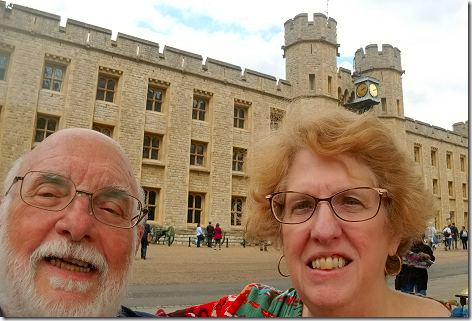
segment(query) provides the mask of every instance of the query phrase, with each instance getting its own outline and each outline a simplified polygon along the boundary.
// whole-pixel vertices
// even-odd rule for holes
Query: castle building
[[[95,129],[117,141],[126,151],[136,176],[145,190],[150,224],[176,227],[176,242],[188,242],[188,236],[194,236],[197,223],[219,222],[231,242],[239,242],[242,237],[246,212],[247,178],[245,161],[256,137],[276,129],[287,109],[306,105],[327,108],[342,108],[356,99],[356,79],[368,77],[378,80],[378,104],[373,107],[375,114],[387,124],[405,144],[423,175],[426,186],[436,198],[435,220],[430,223],[439,229],[451,221],[459,226],[468,225],[468,122],[455,124],[451,131],[404,117],[401,58],[400,50],[390,45],[370,45],[355,52],[354,73],[337,65],[338,47],[335,20],[316,13],[310,22],[307,14],[300,14],[284,23],[285,43],[282,47],[286,65],[286,81],[272,76],[209,58],[204,63],[201,55],[166,46],[160,51],[159,44],[120,33],[112,41],[110,30],[70,19],[62,28],[59,16],[18,5],[7,6],[0,0],[0,162],[0,180],[4,180],[9,169],[15,160],[57,130],[72,127]]]

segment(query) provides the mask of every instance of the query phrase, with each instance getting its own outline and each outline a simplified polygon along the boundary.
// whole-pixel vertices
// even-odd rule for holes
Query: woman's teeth
[[[53,265],[59,268],[64,269],[69,271],[87,273],[85,272],[90,272],[91,268],[90,268],[88,263],[74,259],[67,259],[51,258],[46,259]]]
[[[315,269],[320,269],[325,270],[341,268],[345,266],[349,263],[345,258],[341,257],[325,257],[327,258],[321,257],[323,258],[318,258],[312,261],[312,268]]]

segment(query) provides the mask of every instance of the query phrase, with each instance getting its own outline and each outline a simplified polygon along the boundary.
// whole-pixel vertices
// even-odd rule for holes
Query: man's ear
[[[139,237],[137,242],[136,244],[135,255],[136,255],[139,249],[141,242],[142,237],[144,233],[144,227],[143,225],[139,225],[137,226],[138,232]]]

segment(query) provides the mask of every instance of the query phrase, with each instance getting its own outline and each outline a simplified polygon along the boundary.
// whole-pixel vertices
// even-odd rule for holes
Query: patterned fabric
[[[295,290],[292,288],[282,292],[269,286],[257,283],[246,286],[240,294],[225,296],[219,300],[168,313],[167,316],[172,317],[301,317],[303,303],[301,301]],[[438,300],[433,298],[427,297],[441,303],[451,311],[451,317],[468,317],[468,305],[461,306],[456,300]],[[411,295],[424,296],[417,294],[411,293]]]
[[[293,288],[283,292],[268,286],[257,283],[246,286],[239,295],[232,295],[226,296],[217,301],[211,302],[177,311],[167,314],[171,317],[301,317],[302,303]]]

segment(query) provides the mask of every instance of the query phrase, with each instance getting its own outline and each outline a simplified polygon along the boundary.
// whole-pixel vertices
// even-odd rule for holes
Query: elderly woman
[[[401,257],[409,248],[415,236],[424,232],[429,214],[434,213],[430,194],[426,191],[411,159],[399,145],[391,131],[372,112],[359,115],[342,109],[326,111],[297,109],[295,113],[287,115],[282,128],[273,133],[254,148],[250,168],[249,215],[246,234],[251,241],[270,240],[280,248],[288,269],[288,273],[294,288],[284,292],[259,284],[248,285],[239,295],[225,297],[221,300],[169,314],[176,316],[209,316],[368,317],[444,317],[450,315],[450,311],[438,301],[396,291],[387,285],[386,276],[399,274],[402,265]]]

